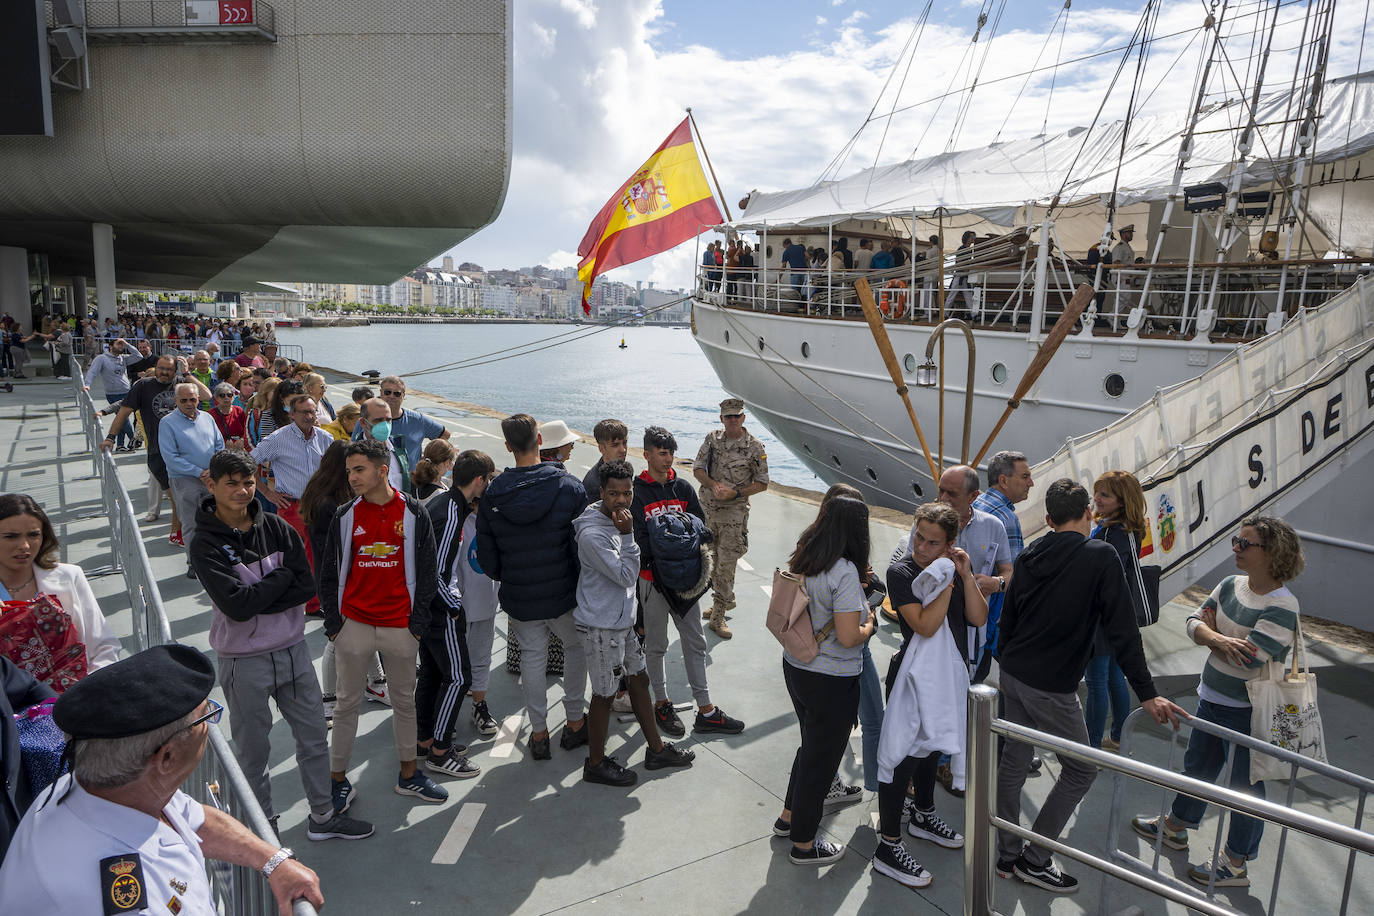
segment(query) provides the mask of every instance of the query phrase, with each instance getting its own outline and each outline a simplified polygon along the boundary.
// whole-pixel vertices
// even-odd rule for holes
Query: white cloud
[[[821,16],[816,16],[815,21],[816,26],[825,26],[828,22],[828,18]]]
[[[692,107],[731,209],[752,188],[772,190],[811,184],[862,123],[912,29],[912,19],[880,23],[851,11],[838,31],[814,34],[812,46],[779,53],[764,48],[753,57],[730,56],[712,47],[674,45],[660,0],[523,0],[515,21],[514,146],[510,186],[503,214],[494,224],[454,249],[454,257],[491,267],[529,265],[544,251],[550,267],[576,262],[575,250],[595,212]],[[1034,32],[1006,28],[996,36],[967,116],[955,128],[960,96],[936,101],[950,86],[958,90],[970,80],[966,53],[982,54],[987,38],[971,46],[972,17],[962,13],[957,24],[929,23],[904,89],[890,89],[877,106],[878,115],[899,108],[881,148],[881,162],[904,160],[919,145],[920,155],[938,154],[955,135],[958,148],[989,143],[1012,111],[1003,139],[1061,130],[1089,123],[1122,56],[1117,52],[1035,75],[1028,84],[1022,75],[1042,53],[1040,67],[1052,66],[1059,51],[1059,37],[1047,44],[1043,26]],[[1065,61],[1126,44],[1139,12],[1090,6],[1074,10],[1062,51]],[[1157,42],[1145,80],[1149,109],[1185,105],[1197,60],[1197,42],[1184,53],[1172,77],[1165,68],[1187,45],[1192,33]],[[614,279],[652,279],[663,287],[690,283],[693,242],[674,251],[611,273]],[[1200,16],[1194,0],[1168,0],[1159,17],[1157,35],[1198,28]],[[875,120],[860,136],[841,173],[869,166],[878,152],[883,123]],[[1353,72],[1360,35],[1339,31],[1333,38],[1331,74]],[[1270,85],[1287,87],[1292,71],[1292,54],[1276,54],[1269,63]],[[1132,65],[1106,105],[1105,119],[1117,119],[1126,108]],[[1302,13],[1283,10],[1279,21],[1292,23],[1273,45],[1278,49],[1296,46]],[[1357,21],[1364,5],[1358,0],[1338,0],[1336,21]],[[1229,52],[1243,79],[1250,40],[1236,38]],[[1238,32],[1254,29],[1260,9],[1231,18]],[[1046,111],[1054,75],[1053,106]]]

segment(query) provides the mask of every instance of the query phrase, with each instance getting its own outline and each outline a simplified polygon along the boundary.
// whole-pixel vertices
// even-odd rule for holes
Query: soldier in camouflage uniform
[[[726,612],[735,608],[734,581],[738,561],[748,550],[747,527],[749,508],[748,497],[766,490],[769,481],[766,455],[763,444],[744,429],[744,401],[731,397],[721,402],[721,420],[725,429],[709,432],[693,463],[694,476],[700,484],[700,494],[708,525],[714,537],[711,546],[714,562],[713,587],[713,605],[703,616],[709,618],[711,630],[724,640],[733,637],[725,619]]]

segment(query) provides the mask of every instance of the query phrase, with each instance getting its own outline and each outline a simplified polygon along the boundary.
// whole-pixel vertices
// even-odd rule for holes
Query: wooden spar
[[[1032,360],[1002,415],[970,465],[976,467],[982,461],[993,441],[1002,429],[1013,411],[1019,407],[1022,400],[1036,382],[1093,297],[1094,289],[1090,284],[1082,283],[1078,288]]]
[[[686,110],[693,129],[696,135],[697,143],[700,148],[709,170],[717,192],[721,205],[724,209],[727,224],[732,222],[732,217],[726,200],[704,145],[691,108],[689,106]]]
[[[873,337],[896,388],[904,404],[928,465],[932,481],[938,481],[939,473],[910,400],[908,388],[903,378],[881,315],[867,280],[860,277],[854,285],[866,319]]]

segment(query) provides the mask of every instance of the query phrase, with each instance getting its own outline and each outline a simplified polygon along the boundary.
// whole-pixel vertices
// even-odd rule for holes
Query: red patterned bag
[[[88,669],[87,651],[70,617],[55,596],[41,593],[29,601],[10,601],[0,604],[0,653],[60,694],[86,676]]]

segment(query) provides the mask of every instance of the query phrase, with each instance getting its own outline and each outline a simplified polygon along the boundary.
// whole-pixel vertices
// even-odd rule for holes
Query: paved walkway
[[[377,823],[377,836],[359,843],[309,843],[289,731],[279,721],[273,732],[273,786],[285,842],[321,875],[329,913],[468,912],[759,913],[958,912],[962,909],[962,854],[911,840],[908,847],[936,876],[932,886],[916,894],[872,873],[867,864],[875,848],[876,799],[870,797],[823,820],[828,837],[851,847],[840,864],[820,871],[790,865],[785,841],[771,836],[797,740],[796,721],[781,681],[780,651],[761,625],[772,568],[785,562],[799,532],[814,518],[814,506],[770,493],[754,499],[750,551],[739,569],[733,641],[721,643],[710,633],[712,698],[749,725],[741,736],[684,739],[698,754],[692,770],[644,772],[643,742],[632,723],[613,725],[609,751],[628,758],[642,779],[630,792],[580,783],[581,752],[555,751],[550,763],[529,760],[521,727],[520,686],[501,666],[504,620],[499,620],[489,704],[507,726],[495,740],[476,740],[465,714],[457,733],[484,772],[474,781],[445,781],[452,797],[442,806],[421,805],[391,793],[396,771],[388,709],[365,703],[351,775],[360,797],[352,813]],[[29,492],[52,513],[66,560],[93,570],[110,562],[108,536],[91,472],[68,382],[31,381],[0,397],[0,490]],[[1319,645],[1313,647],[1332,763],[1355,771],[1371,772],[1374,677],[1370,658]],[[184,577],[184,557],[167,542],[170,512],[142,528],[176,638],[206,650],[210,608],[195,583]],[[1295,835],[1289,838],[1279,912],[1336,912],[1345,858]],[[1204,652],[1182,635],[1185,607],[1170,604],[1144,640],[1163,692],[1190,709]],[[1004,914],[1096,912],[1101,879],[1083,867],[1070,867],[1084,887],[1072,898],[1057,898],[1008,880],[996,882],[997,906]],[[431,412],[449,426],[460,448],[482,448],[503,464],[498,420],[412,394],[406,406]],[[1067,842],[1101,854],[1112,780],[1102,776],[1067,832]],[[1355,799],[1343,788],[1312,778],[1297,788],[1293,806],[1353,824]],[[1271,830],[1251,873],[1265,883],[1221,896],[1246,913],[1264,911],[1279,837]],[[119,575],[92,579],[103,609],[129,647],[130,611]],[[1138,906],[1145,914],[1183,911],[1113,881],[1107,912]],[[1374,913],[1374,871],[1364,858],[1358,860],[1351,913]],[[140,518],[145,508],[143,455],[117,458]],[[669,688],[680,703],[690,698],[676,641],[669,652]],[[1044,774],[1027,782],[1027,808],[1042,801],[1058,768],[1051,758]],[[883,557],[902,533],[897,527],[874,522],[874,557]],[[1166,745],[1151,728],[1139,744],[1138,759],[1164,762]],[[1130,811],[1158,810],[1159,793],[1132,786],[1126,804]],[[937,790],[938,809],[958,830],[964,822],[963,803]],[[874,653],[883,666],[899,641],[894,626],[878,635]],[[848,781],[861,782],[857,730],[842,769]],[[591,443],[578,445],[570,465],[580,476],[597,455]],[[1215,818],[1193,837],[1193,862],[1209,851]],[[1187,855],[1170,854],[1165,867],[1184,878]],[[1128,828],[1115,841],[1134,853],[1143,848]],[[317,658],[325,639],[314,622],[307,637]],[[351,381],[330,388],[335,405],[346,402]],[[553,706],[549,724],[558,733],[562,706]]]

